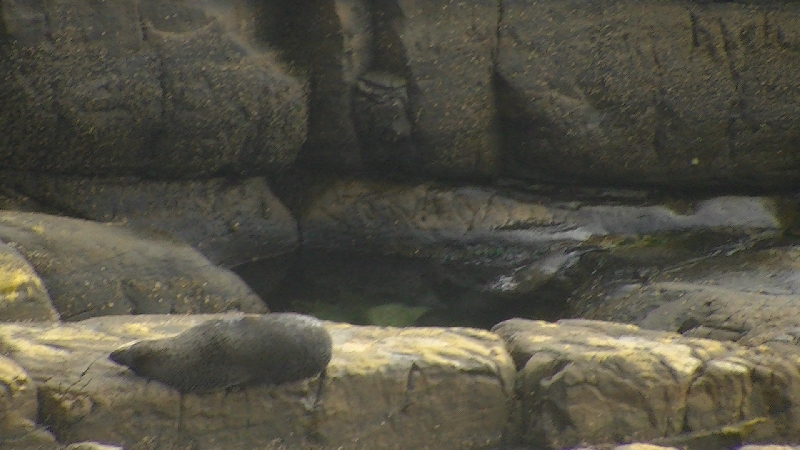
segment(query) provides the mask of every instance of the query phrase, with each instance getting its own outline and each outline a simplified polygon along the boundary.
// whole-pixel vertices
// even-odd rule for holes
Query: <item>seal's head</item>
[[[151,348],[142,345],[138,342],[131,345],[119,348],[110,353],[109,359],[118,364],[126,366],[136,373],[147,373],[147,369],[158,363],[164,359],[159,357],[158,353],[153,352]]]

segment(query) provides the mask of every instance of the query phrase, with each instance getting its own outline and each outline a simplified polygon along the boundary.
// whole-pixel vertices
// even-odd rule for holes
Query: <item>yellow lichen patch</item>
[[[654,356],[680,374],[688,376],[694,373],[702,366],[703,362],[694,356],[692,347],[682,344],[678,344],[669,340],[665,342],[636,337],[626,337],[618,339],[621,344],[625,344],[638,353],[641,352],[646,352]]]
[[[434,367],[457,372],[492,372],[506,366],[512,368],[513,364],[498,336],[486,331],[460,329],[450,330],[438,328],[414,328],[408,329],[369,327],[338,327],[328,327],[334,337],[334,341],[340,343],[334,347],[334,359],[329,367],[329,372],[333,369],[359,375],[396,370],[407,370],[412,363],[426,367]],[[345,341],[337,331],[352,333]]]
[[[716,356],[728,352],[729,350],[723,343],[716,341],[705,339],[700,339],[692,338],[685,341],[687,344],[691,345],[696,355],[705,360],[711,359]]]
[[[0,295],[4,295],[7,301],[13,301],[18,295],[20,289],[25,286],[41,287],[41,281],[31,271],[27,271],[20,268],[12,268],[7,261],[3,261],[0,265]]]
[[[366,375],[376,373],[387,367],[391,362],[388,355],[380,353],[374,343],[354,341],[356,342],[348,342],[335,347],[332,361],[329,365],[327,370],[329,375],[334,376],[338,373],[345,373],[357,375]]]
[[[12,397],[16,396],[30,388],[30,379],[24,369],[14,362],[13,360],[0,356],[0,383],[5,387]]]
[[[7,340],[3,338],[3,342],[12,353],[17,353],[24,354],[26,358],[43,359],[63,358],[69,354],[69,352],[52,346],[44,345],[26,339],[18,338],[11,338]]]
[[[612,348],[620,346],[627,346],[636,345],[632,342],[626,342],[621,339],[615,339],[611,337],[602,335],[590,335],[585,338],[584,341],[585,344],[593,347],[604,348]]]
[[[174,336],[178,333],[172,332],[173,333],[162,332],[150,325],[145,323],[127,323],[122,325],[118,328],[120,333],[126,335],[130,335],[141,338],[156,339],[165,338]]]
[[[42,235],[45,233],[45,228],[43,225],[39,224],[40,225],[34,225],[30,227],[30,228],[33,232],[37,234]]]
[[[492,332],[485,330],[473,328],[452,328],[451,330],[458,333],[460,335],[473,338],[479,339],[483,339],[489,341],[493,341],[502,342],[502,338],[496,334]]]
[[[37,335],[37,341],[44,343],[64,344],[68,342],[80,341],[84,343],[89,342],[97,343],[98,342],[118,342],[118,337],[108,335],[99,331],[75,327],[61,326],[46,329]]]
[[[685,377],[691,376],[702,366],[703,360],[697,358],[693,353],[693,348],[688,345],[676,343],[669,339],[662,341],[639,336],[630,335],[615,337],[595,334],[591,334],[578,341],[571,344],[552,338],[548,341],[539,336],[529,336],[528,338],[541,345],[540,351],[549,351],[571,360],[578,361],[585,361],[602,364],[608,361],[624,361],[627,366],[633,368],[644,378],[657,378],[657,372],[665,365],[669,366],[678,374]],[[576,340],[580,336],[572,338]]]
[[[564,328],[563,325],[539,320],[524,320],[524,321],[530,325],[526,326],[529,327],[531,332],[537,331],[537,328],[543,332],[552,332],[557,333]],[[511,319],[514,320],[522,320],[524,319]]]
[[[713,368],[717,369],[721,372],[731,375],[733,374],[743,376],[748,376],[750,370],[743,359],[732,357],[721,360],[717,360],[711,361],[708,365],[708,369]]]
[[[338,353],[345,354],[361,354],[370,350],[375,346],[368,343],[362,342],[347,342],[337,348]]]
[[[514,377],[513,363],[498,336],[487,331],[462,329],[422,328],[401,329],[396,328],[360,327],[355,328],[337,327],[343,331],[354,333],[344,341],[332,327],[328,329],[333,332],[335,342],[341,342],[334,348],[334,359],[328,369],[329,373],[338,373],[343,371],[349,374],[365,375],[399,370],[404,371],[409,369],[412,363],[420,367],[433,368],[454,372],[472,372],[493,373],[499,371],[498,375],[510,379]]]

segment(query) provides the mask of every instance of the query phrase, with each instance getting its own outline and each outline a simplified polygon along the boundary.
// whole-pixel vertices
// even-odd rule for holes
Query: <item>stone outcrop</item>
[[[703,252],[728,251],[736,247],[714,248],[727,242],[755,242],[754,236],[776,236],[782,228],[775,202],[769,198],[726,196],[673,204],[663,199],[624,193],[587,196],[468,186],[455,186],[432,183],[412,184],[341,180],[320,184],[307,201],[298,219],[305,250],[293,292],[285,292],[282,297],[307,294],[306,304],[340,293],[343,304],[350,304],[371,295],[379,302],[387,302],[379,286],[393,285],[408,298],[414,299],[409,306],[431,309],[417,324],[438,324],[489,327],[506,318],[518,316],[546,318],[564,317],[573,306],[564,302],[570,292],[595,279],[593,274],[607,265],[599,260],[624,248],[640,249],[630,259],[630,271],[666,258],[660,254],[678,253],[672,244],[681,235],[690,251],[668,261],[673,264],[700,256]],[[370,268],[357,269],[359,264],[370,265],[376,254],[393,256],[398,279],[384,282],[383,277]],[[381,295],[369,294],[370,287],[358,291],[353,286],[366,284]],[[323,252],[342,252],[342,262]],[[412,272],[418,273],[416,282],[396,282],[413,277]],[[589,309],[597,304],[587,299]]]
[[[266,312],[266,306],[240,279],[230,272],[214,265],[196,251],[184,244],[142,237],[121,226],[33,213],[0,212],[0,240],[17,252],[5,254],[12,258],[18,252],[23,255],[30,267],[21,261],[9,261],[3,282],[8,289],[3,310],[12,313],[15,300],[32,302],[26,309],[27,319],[52,319],[54,314],[46,307],[47,293],[54,309],[63,320],[78,320],[92,316],[117,314],[221,312],[231,310],[251,312]],[[24,318],[18,312],[4,320]]]
[[[687,336],[739,342],[751,345],[758,345],[773,342],[796,343],[800,318],[795,312],[800,304],[800,289],[797,278],[799,248],[794,245],[780,245],[762,249],[750,249],[751,242],[722,245],[717,250],[694,256],[682,254],[672,246],[673,260],[660,260],[651,253],[649,260],[634,256],[638,250],[620,248],[611,251],[619,261],[613,262],[594,261],[595,275],[574,292],[570,300],[574,314],[580,317],[637,324],[643,328],[679,332]],[[621,280],[620,274],[635,268],[639,276]]]
[[[0,152],[9,168],[75,174],[144,175],[171,178],[203,175],[275,172],[292,164],[302,145],[301,161],[322,169],[425,174],[439,177],[484,178],[500,175],[559,181],[684,188],[790,187],[799,180],[796,156],[798,106],[789,99],[798,95],[797,54],[800,11],[793,2],[660,2],[617,1],[599,7],[589,0],[567,4],[554,0],[407,1],[317,0],[299,6],[287,0],[250,5],[234,0],[216,0],[199,4],[150,0],[138,6],[111,0],[98,5],[76,0],[54,5],[9,0],[3,1],[2,118],[11,131],[0,137]]]
[[[227,171],[233,173],[274,170],[291,165],[306,136],[307,105],[304,82],[290,75],[268,47],[254,36],[259,28],[257,12],[239,2],[222,0],[196,4],[151,0],[135,3],[124,1],[89,2],[76,0],[56,3],[2,1],[3,35],[0,86],[0,118],[6,131],[0,137],[0,152],[6,168],[87,175],[110,174],[184,178]]]
[[[38,321],[56,321],[60,318],[46,289],[45,284],[27,260],[15,249],[10,244],[0,243],[0,320],[7,321],[29,320]]]
[[[497,325],[493,330],[504,338],[519,369],[517,389],[522,405],[521,433],[523,442],[538,448],[563,448],[585,443],[595,444],[621,442],[664,440],[680,447],[697,438],[715,439],[726,443],[701,448],[726,448],[746,442],[793,442],[800,437],[794,424],[800,409],[798,352],[774,351],[766,347],[750,348],[709,340],[684,338],[676,334],[643,330],[634,326],[582,320],[566,320],[556,323],[513,319]]]
[[[800,95],[800,77],[795,69],[800,62],[796,49],[800,43],[800,12],[794,2],[708,2],[617,1],[599,4],[591,0],[573,2],[508,0],[504,1],[497,69],[499,78],[498,98],[503,119],[506,149],[513,162],[508,169],[533,178],[631,185],[657,185],[684,189],[690,186],[740,188],[744,186],[787,187],[797,184],[800,162],[793,150],[798,143],[798,103],[786,100]]]
[[[116,178],[86,178],[13,173],[4,175],[4,183],[40,203],[68,215],[101,222],[114,222],[160,238],[168,237],[185,242],[195,248],[213,263],[228,268],[293,252],[298,246],[297,224],[290,213],[272,193],[265,179],[260,177],[233,181],[221,178],[198,181],[164,181],[144,180],[130,177]]]
[[[624,443],[647,442],[670,448],[710,449],[729,448],[750,442],[795,442],[800,435],[796,418],[800,407],[798,359],[800,350],[749,347],[600,321],[566,320],[555,323],[517,319],[501,323],[491,332],[465,328],[395,328],[361,327],[331,322],[324,324],[333,341],[333,358],[322,376],[280,386],[259,385],[202,394],[182,394],[156,381],[148,381],[107,359],[110,352],[137,339],[170,337],[203,322],[236,315],[144,315],[102,317],[62,324],[0,323],[0,366],[0,375],[8,387],[0,399],[0,425],[28,442],[58,446],[90,440],[139,450],[191,445],[199,449],[237,448],[390,449],[444,449],[573,448],[580,443],[605,448]]]
[[[49,445],[56,446],[56,441],[52,435],[37,425],[37,409],[38,405],[36,384],[30,377],[26,371],[13,360],[0,355],[0,384],[3,388],[0,392],[0,448],[26,448],[40,445],[45,449]],[[0,352],[6,352],[5,347]]]
[[[571,199],[558,195],[543,195],[533,191],[529,192],[471,186],[456,186],[431,183],[416,184],[339,180],[322,185],[313,196],[299,218],[304,245],[309,248],[359,248],[381,253],[428,256],[444,254],[441,248],[446,244],[454,247],[474,245],[515,245],[546,249],[553,243],[577,243],[599,238],[616,239],[650,234],[719,230],[777,230],[781,227],[775,202],[765,197],[721,196],[676,205],[643,196],[615,198],[612,192],[604,198],[576,197]],[[480,256],[480,252],[473,250],[471,257]],[[452,258],[459,250],[450,250]]]
[[[38,391],[40,417],[61,443],[91,440],[122,445],[126,448],[167,448],[173,444],[193,444],[200,449],[231,448],[412,449],[431,448],[444,449],[489,448],[501,444],[514,409],[513,392],[515,370],[500,338],[486,331],[466,329],[391,329],[331,324],[327,327],[334,341],[334,356],[324,376],[279,387],[261,386],[204,395],[183,395],[157,382],[148,382],[107,359],[109,351],[136,339],[170,336],[216,316],[197,315],[193,316],[162,316],[104,317],[60,325],[26,324],[0,324],[0,349],[24,367]],[[25,397],[36,403],[32,388]]]
[[[305,65],[311,74],[312,93],[310,99],[309,138],[300,157],[303,161],[325,169],[366,169],[380,174],[408,172],[450,177],[486,177],[495,175],[500,167],[500,143],[496,126],[497,113],[493,88],[493,73],[500,5],[498,0],[484,0],[473,2],[454,2],[450,0],[369,2],[362,0],[319,0],[307,5],[285,7],[289,46],[288,57]],[[374,84],[377,76],[381,79],[379,90],[390,87],[392,96],[374,96],[374,86],[365,92],[365,84]],[[388,87],[385,80],[393,80]]]
[[[497,110],[493,90],[493,75],[500,5],[500,0],[481,0],[469,2],[457,2],[450,0],[378,1],[373,11],[376,45],[374,68],[389,71],[408,78],[409,112],[419,164],[430,174],[466,177],[494,176],[499,168],[500,150],[496,127]]]

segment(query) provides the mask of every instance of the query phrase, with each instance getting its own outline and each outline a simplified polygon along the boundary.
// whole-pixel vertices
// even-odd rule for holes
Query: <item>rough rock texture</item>
[[[649,261],[639,258],[632,262],[639,274],[635,279],[620,277],[627,270],[617,265],[611,264],[604,268],[596,263],[596,275],[572,295],[573,314],[585,318],[633,323],[644,328],[678,332],[688,336],[740,342],[750,344],[760,344],[772,341],[788,343],[799,342],[797,337],[800,326],[800,317],[796,312],[800,303],[800,286],[797,274],[800,257],[800,248],[793,245],[781,245],[764,249],[727,245],[699,257],[684,257],[658,264],[658,257],[651,256]],[[620,258],[630,251],[620,249]]]
[[[286,31],[293,50],[289,55],[310,71],[311,87],[308,139],[300,159],[322,169],[367,169],[384,175],[401,171],[418,173],[422,171],[438,176],[485,177],[494,175],[499,168],[500,148],[496,128],[496,111],[492,80],[500,8],[498,0],[459,2],[451,0],[370,2],[362,0],[317,0],[296,7],[285,1]],[[393,92],[388,96],[378,95],[365,102],[363,84],[374,78],[376,73],[406,86],[402,93]],[[383,97],[376,106],[373,100]]]
[[[497,47],[497,27],[500,11],[500,1],[456,2],[452,0],[380,1],[373,12],[375,19],[376,59],[374,67],[408,77],[409,84],[410,111],[416,147],[425,169],[431,173],[464,177],[491,176],[498,170],[499,141],[495,127],[496,119],[495,101],[492,90],[495,51]]]
[[[497,25],[500,18],[500,4],[498,0],[482,0],[467,2],[449,0],[377,1],[374,11],[376,48],[374,67],[408,78],[409,109],[416,149],[421,164],[427,172],[437,175],[469,177],[493,176],[498,168],[500,146],[495,127],[497,115],[493,90],[494,57],[497,46]]]
[[[553,214],[546,206],[536,203],[520,202],[492,191],[470,186],[452,188],[428,183],[416,185],[341,180],[335,182],[313,199],[303,215],[299,218],[304,246],[312,248],[370,247],[372,251],[410,255],[429,255],[437,252],[435,245],[447,242],[465,245],[470,241],[490,240],[493,231],[499,234],[501,230],[525,227],[546,226],[553,221]]]
[[[186,245],[167,241],[143,238],[120,226],[39,214],[0,211],[0,239],[23,255],[41,278],[56,310],[63,320],[77,320],[97,315],[159,313],[196,313],[238,310],[249,312],[266,312],[266,306],[241,280],[230,272],[214,265],[201,255]]]
[[[25,370],[12,360],[0,354],[0,385],[4,388],[0,390],[0,449],[11,448],[33,448],[37,446],[44,448],[51,448],[47,446],[55,443],[55,438],[36,423],[38,403],[37,396],[37,386]],[[0,348],[0,353],[6,350]]]
[[[144,174],[161,177],[185,177],[223,171],[246,172],[274,170],[292,163],[305,138],[307,111],[304,83],[289,75],[266,46],[256,38],[258,13],[244,3],[224,0],[205,2],[169,2],[150,0],[134,3],[122,0],[45,2],[4,0],[2,6],[5,37],[0,44],[0,123],[5,131],[0,138],[0,155],[6,168],[77,174]]]
[[[365,166],[379,173],[391,173],[399,170],[412,171],[419,169],[420,162],[418,152],[413,140],[410,116],[407,80],[394,74],[378,71],[372,71],[364,74],[356,84],[353,96],[353,106],[352,117],[362,145],[362,160]]]
[[[0,318],[4,321],[29,320],[38,321],[59,321],[59,314],[54,308],[44,283],[29,262],[14,248],[4,243],[0,243]]]
[[[289,212],[271,192],[265,179],[259,177],[236,181],[218,178],[202,181],[157,181],[132,178],[87,178],[48,176],[31,174],[8,174],[3,180],[17,191],[67,215],[104,222],[116,222],[159,237],[169,236],[190,244],[215,264],[230,268],[245,263],[277,256],[294,251],[299,243],[296,222]]]
[[[100,443],[94,442],[83,442],[81,443],[71,444],[66,446],[64,450],[123,450],[123,448],[118,446],[109,445],[105,445]]]
[[[724,196],[685,202],[679,205],[648,198],[578,198],[566,199],[494,188],[440,185],[433,183],[412,184],[340,180],[324,185],[311,199],[299,218],[304,246],[311,248],[368,248],[372,251],[410,255],[434,255],[445,245],[467,247],[480,244],[515,244],[546,248],[554,242],[588,243],[592,238],[608,238],[688,231],[710,231],[724,229],[749,230],[778,230],[781,226],[774,202],[766,197]]]
[[[91,440],[137,448],[167,448],[174,443],[195,444],[197,449],[286,447],[293,448],[348,449],[444,449],[489,448],[500,445],[513,411],[514,365],[501,340],[490,332],[468,329],[396,329],[329,324],[327,328],[333,338],[334,352],[326,376],[276,388],[263,386],[205,395],[183,395],[157,382],[148,382],[106,359],[110,351],[135,339],[171,336],[204,321],[225,317],[217,315],[105,317],[61,325],[0,324],[0,348],[14,358],[39,384],[40,416],[62,443]]]
[[[576,448],[573,450],[666,450],[680,450],[679,447],[657,445],[641,443],[628,444],[615,446],[591,447],[584,447]],[[735,446],[738,450],[796,450],[800,447],[787,445],[769,445],[749,444],[751,445]],[[717,450],[728,449],[732,447],[720,447],[718,442],[709,442],[707,443],[691,443],[680,447],[683,450]]]
[[[280,21],[285,22],[284,39],[290,41],[290,57],[308,70],[312,88],[309,98],[309,123],[308,138],[299,157],[301,162],[326,169],[337,169],[352,170],[361,168],[360,149],[359,141],[351,118],[352,92],[356,79],[368,69],[373,54],[372,18],[366,0],[316,0],[300,3],[287,0],[275,3],[283,4]]]
[[[741,188],[748,185],[762,187],[793,186],[798,180],[800,160],[794,150],[800,141],[800,106],[792,99],[800,95],[800,76],[795,68],[800,64],[800,10],[795,2],[711,2],[613,1],[507,0],[503,4],[498,63],[500,105],[512,171],[541,179],[666,186],[685,189],[690,186]]]
[[[490,327],[501,320],[517,316],[548,318],[564,314],[568,294],[593,278],[597,263],[593,256],[620,247],[659,247],[668,254],[672,249],[660,241],[669,243],[674,235],[683,235],[693,253],[687,259],[695,258],[700,250],[717,251],[713,244],[751,240],[753,235],[781,233],[775,202],[769,198],[724,196],[672,204],[665,199],[607,194],[584,197],[571,193],[561,196],[508,189],[445,185],[432,183],[412,184],[340,180],[317,186],[298,216],[305,252],[301,263],[310,265],[308,270],[297,270],[298,286],[308,286],[307,292],[323,283],[313,275],[339,273],[328,278],[335,281],[339,277],[342,287],[327,287],[328,292],[347,293],[364,273],[352,274],[355,261],[316,269],[314,249],[408,257],[420,262],[416,270],[450,311],[437,315],[436,321],[422,321],[417,324],[456,325]],[[423,291],[410,283],[408,296],[422,300]],[[319,289],[317,299],[325,298],[326,289]],[[470,315],[474,318],[463,322],[460,315]],[[407,274],[406,263],[397,270]],[[426,306],[417,301],[409,306]]]
[[[798,350],[777,352],[766,347],[748,348],[729,343],[683,337],[672,333],[642,330],[634,326],[582,320],[564,320],[556,324],[518,319],[513,319],[497,325],[493,330],[504,338],[519,369],[517,389],[522,402],[522,438],[528,445],[561,448],[584,443],[595,444],[705,437],[721,439],[734,438],[733,446],[748,441],[768,442],[797,441],[800,433],[795,425],[800,408],[800,378]],[[694,434],[704,430],[720,430],[704,434]],[[729,448],[726,444],[706,448]],[[732,426],[732,433],[724,429],[726,425]]]

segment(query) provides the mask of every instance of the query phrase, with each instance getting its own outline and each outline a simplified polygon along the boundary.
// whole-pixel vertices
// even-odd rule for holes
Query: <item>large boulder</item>
[[[798,365],[798,350],[776,350],[765,347],[749,348],[730,343],[683,337],[677,334],[645,330],[629,325],[581,320],[563,320],[557,324],[513,318],[496,326],[493,330],[505,339],[518,368],[517,390],[522,402],[522,434],[524,442],[537,448],[568,448],[582,443],[595,444],[654,441],[685,448],[732,448],[746,442],[795,442],[800,436],[800,429],[796,426],[800,405],[800,371]]]
[[[0,242],[0,320],[9,321],[25,320],[42,321],[59,321],[59,315],[53,305],[44,283],[29,262],[15,249],[10,245]]]
[[[620,0],[600,3],[590,0],[566,2],[555,0],[504,0],[498,60],[499,102],[510,161],[509,169],[518,174],[539,179],[661,186],[684,188],[692,186],[739,188],[746,186],[765,188],[794,186],[800,178],[800,161],[795,150],[800,140],[800,105],[793,99],[800,95],[800,57],[795,50],[800,44],[800,10],[795,2],[675,2]]]
[[[500,144],[496,127],[497,115],[493,90],[493,72],[497,43],[496,30],[501,8],[498,0],[455,2],[449,0],[368,2],[363,0],[317,0],[313,2],[283,7],[293,59],[304,64],[310,70],[313,89],[310,97],[309,136],[300,159],[325,169],[366,169],[382,175],[401,171],[451,177],[489,177],[499,169]]]
[[[620,262],[641,251],[621,248],[610,250],[611,256],[616,255],[617,262],[596,261],[595,275],[574,292],[570,301],[575,315],[585,318],[632,323],[648,329],[679,332],[687,336],[753,344],[772,342],[799,343],[800,315],[796,313],[800,304],[800,286],[797,275],[800,250],[796,245],[775,245],[768,248],[749,248],[753,242],[723,245],[709,254],[675,260],[659,261],[651,252],[649,260],[638,258]],[[638,277],[619,277],[626,273],[639,273]]]
[[[468,2],[455,2],[450,0],[377,1],[374,11],[376,51],[374,67],[408,78],[408,110],[419,164],[428,172],[440,176],[483,177],[495,175],[499,165],[500,147],[496,128],[497,112],[493,86],[494,68],[498,37],[497,28],[502,8],[499,0],[484,0]]]
[[[37,448],[44,450],[54,449],[58,447],[53,435],[37,424],[38,406],[37,384],[21,366],[11,359],[0,354],[0,383],[3,387],[0,391],[0,448],[18,449]],[[0,344],[0,353],[9,351]]]
[[[5,211],[0,213],[0,239],[24,256],[40,277],[55,309],[63,320],[76,320],[99,315],[161,313],[207,313],[234,310],[249,312],[266,312],[266,306],[236,275],[211,263],[196,251],[184,244],[138,236],[122,226],[39,214]],[[17,262],[19,267],[18,288],[30,288],[29,298],[36,296],[38,279]],[[26,318],[41,320],[47,311]],[[14,315],[3,319],[19,318]]]
[[[260,177],[232,181],[222,178],[193,181],[167,181],[145,180],[132,177],[102,178],[87,178],[26,173],[11,173],[4,176],[4,184],[9,184],[18,192],[64,214],[89,220],[117,223],[160,238],[167,236],[187,243],[199,251],[213,263],[228,268],[293,252],[298,247],[298,235],[296,222],[289,212],[272,193],[265,179]]]
[[[0,43],[0,93],[0,122],[5,130],[0,139],[0,153],[6,167],[44,172],[83,174],[139,174],[182,177],[203,174],[276,170],[292,163],[305,138],[307,110],[305,84],[288,73],[265,43],[256,37],[260,28],[255,10],[232,1],[222,0],[201,3],[148,0],[140,4],[113,0],[98,2],[75,0],[54,3],[3,0],[1,22],[5,35]]]
[[[363,327],[329,323],[326,327],[333,339],[333,357],[324,376],[280,386],[256,386],[201,395],[180,393],[156,381],[150,382],[109,361],[108,354],[120,346],[139,339],[172,336],[195,325],[224,316],[216,315],[103,317],[67,324],[0,324],[0,347],[17,361],[39,385],[39,419],[64,443],[92,440],[122,445],[126,448],[168,448],[181,444],[200,449],[312,448],[319,449],[429,448],[446,449],[489,448],[501,445],[514,410],[514,365],[501,340],[490,332],[468,329],[406,329]]]

